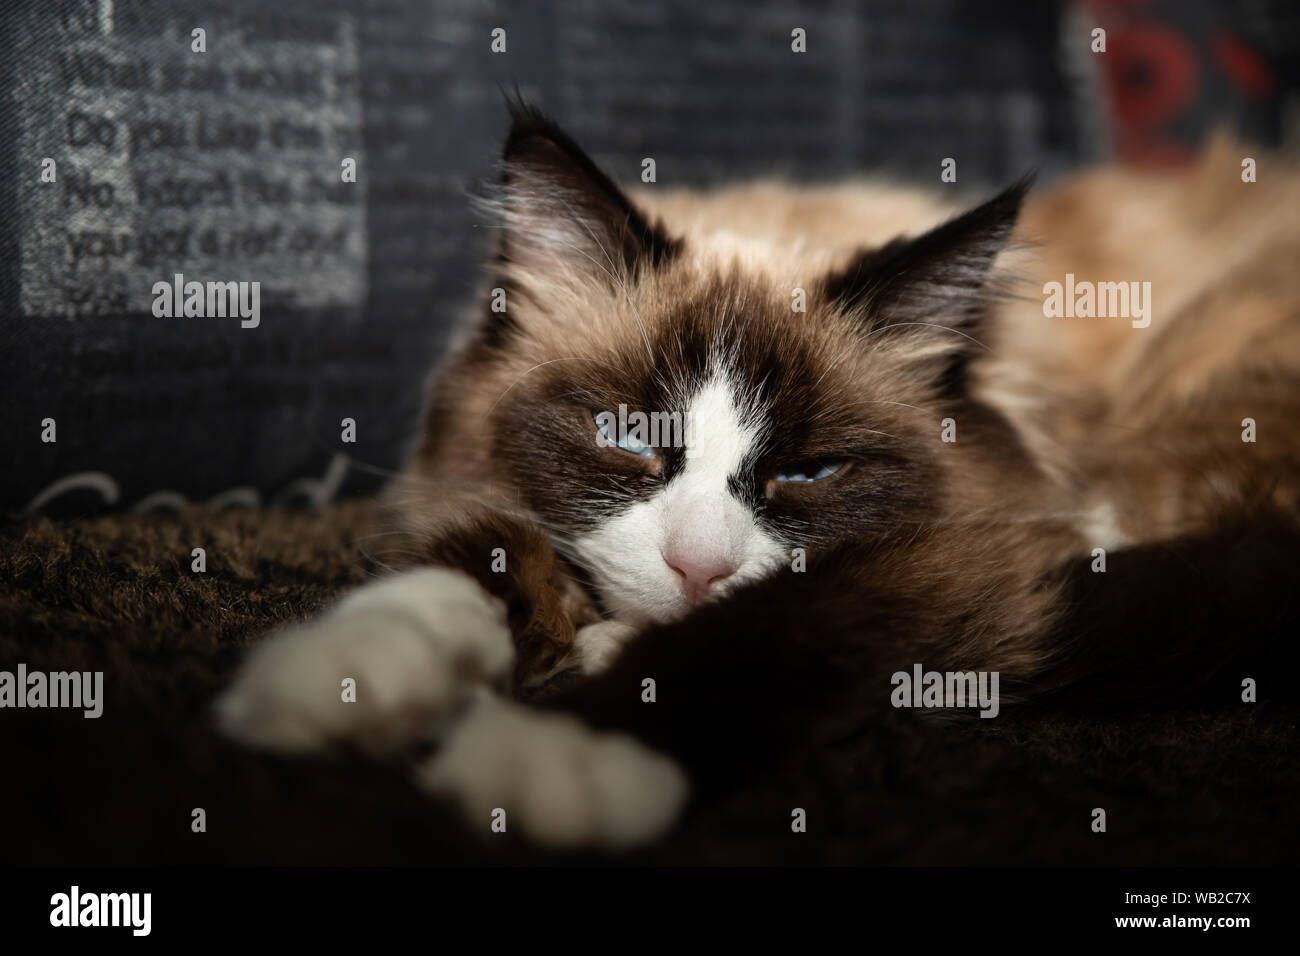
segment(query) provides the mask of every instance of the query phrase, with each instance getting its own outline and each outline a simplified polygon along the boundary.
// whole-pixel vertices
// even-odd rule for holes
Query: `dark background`
[[[619,177],[636,178],[643,156],[656,158],[659,184],[703,183],[773,171],[806,178],[875,170],[938,188],[941,159],[957,159],[959,188],[978,192],[1039,166],[1045,181],[1101,158],[1157,166],[1172,176],[1211,131],[1225,123],[1267,143],[1295,131],[1298,12],[1293,3],[972,4],[931,0],[760,4],[736,2],[361,3],[356,0],[88,0],[0,2],[0,506],[13,510],[129,512],[86,518],[0,521],[0,661],[40,670],[104,671],[104,717],[88,723],[76,711],[12,710],[1,721],[0,862],[54,864],[554,862],[516,837],[488,840],[390,766],[283,758],[235,746],[212,727],[211,703],[257,636],[315,613],[377,572],[382,517],[371,500],[332,502],[319,516],[294,509],[175,509],[182,501],[325,503],[336,494],[374,489],[400,461],[418,414],[423,383],[478,282],[477,261],[492,237],[471,220],[465,191],[491,172],[506,120],[498,85],[519,82]],[[670,839],[619,861],[667,863],[1102,864],[1292,864],[1300,853],[1296,708],[1277,694],[1285,675],[1264,675],[1257,705],[1212,695],[1180,711],[1100,717],[1029,708],[963,724],[895,719],[799,755],[795,766],[686,818]],[[198,280],[263,282],[262,325],[243,330],[236,319],[154,318],[151,287],[177,271]],[[236,195],[199,190],[178,206],[159,201],[166,181],[235,184]],[[1178,885],[1149,876],[1129,889],[1247,889],[1234,879]],[[217,916],[237,923],[248,888],[234,878]],[[183,254],[145,248],[145,238],[170,231],[194,241]],[[338,185],[342,156],[358,159],[358,183]],[[808,809],[809,833],[789,832],[790,807]],[[340,418],[356,418],[359,442],[340,443]],[[189,30],[206,29],[208,53],[190,54]],[[506,28],[507,53],[490,53],[490,30]],[[1092,54],[1090,31],[1108,29],[1107,53]],[[790,52],[793,28],[807,30],[808,53]],[[191,830],[192,808],[207,810],[210,832]],[[57,160],[58,181],[39,182],[44,157]],[[1106,835],[1088,825],[1095,807],[1108,810]],[[39,440],[45,417],[57,419],[57,443]],[[207,572],[192,572],[194,546],[207,548]],[[1109,918],[1113,896],[1086,913]],[[155,144],[138,130],[172,130]]]
[[[499,87],[515,85],[550,111],[619,178],[636,179],[643,156],[656,158],[659,185],[702,184],[769,172],[814,178],[869,171],[937,185],[941,159],[955,157],[962,189],[985,189],[1037,166],[1046,180],[1094,159],[1178,165],[1213,128],[1227,123],[1268,144],[1294,130],[1299,10],[1288,2],[964,3],[957,0],[827,0],[786,4],[564,0],[532,3],[188,0],[4,0],[0,35],[0,379],[0,508],[54,512],[172,509],[186,500],[221,504],[314,503],[377,487],[401,461],[419,414],[424,381],[477,288],[477,263],[491,237],[471,216],[465,193],[491,172],[506,120]],[[151,285],[179,271],[189,279],[262,281],[262,325],[244,330],[237,319],[153,317]],[[238,188],[217,202],[210,191],[161,205],[158,181],[213,182],[223,175]],[[179,131],[162,149],[131,127],[152,121]],[[247,123],[259,138],[252,146],[221,141],[221,127]],[[358,159],[358,183],[338,189],[340,157]],[[270,140],[282,127],[323,133],[317,142]],[[186,243],[150,252],[148,237],[170,231]],[[246,184],[259,181],[290,185],[283,202]],[[176,78],[198,68],[212,85],[189,90]],[[1107,27],[1107,53],[1092,54],[1090,31]],[[356,419],[357,443],[340,443],[341,418]],[[189,31],[206,29],[207,53],[191,53]],[[40,183],[42,158],[57,161],[57,182]],[[807,53],[791,52],[793,28],[807,31]],[[57,420],[57,443],[42,442],[42,419]],[[493,28],[506,29],[506,53],[490,51]],[[308,186],[334,183],[330,198],[309,198]],[[96,233],[120,252],[89,251]]]

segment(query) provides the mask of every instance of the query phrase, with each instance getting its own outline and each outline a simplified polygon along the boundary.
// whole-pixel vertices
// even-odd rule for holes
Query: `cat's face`
[[[797,573],[809,555],[840,542],[909,533],[936,514],[947,481],[940,422],[963,404],[961,372],[985,272],[1011,226],[1019,195],[1006,196],[921,238],[820,266],[816,275],[783,274],[685,243],[649,221],[554,127],[521,110],[507,148],[502,240],[495,268],[506,293],[507,311],[491,315],[482,346],[509,372],[510,385],[492,408],[492,457],[565,555],[585,573],[609,613],[629,622],[677,618],[696,604],[779,569]]]

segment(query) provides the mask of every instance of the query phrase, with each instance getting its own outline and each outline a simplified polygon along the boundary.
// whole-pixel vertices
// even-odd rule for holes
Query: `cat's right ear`
[[[903,343],[914,359],[937,359],[937,375],[956,381],[972,348],[983,348],[977,339],[990,302],[1006,292],[1004,278],[994,272],[994,263],[1012,236],[1022,202],[1033,181],[1032,173],[986,202],[918,236],[894,240],[877,249],[860,253],[848,266],[826,277],[822,294],[856,319],[865,340],[880,344]]]
[[[503,150],[501,187],[494,203],[501,231],[497,252],[498,265],[518,282],[552,282],[576,279],[581,282],[605,282],[617,289],[639,270],[661,266],[677,253],[681,242],[668,236],[659,224],[650,220],[556,123],[529,104],[508,97],[512,125]]]

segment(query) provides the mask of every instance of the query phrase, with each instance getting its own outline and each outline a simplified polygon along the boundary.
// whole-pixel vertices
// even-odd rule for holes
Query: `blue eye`
[[[777,474],[775,480],[779,482],[805,483],[818,481],[835,474],[843,467],[844,461],[840,459],[822,459],[792,466]]]
[[[641,438],[634,429],[625,429],[622,436],[617,435],[618,425],[618,417],[607,411],[592,414],[599,433],[604,440],[601,444],[605,447],[614,447],[637,456],[651,458],[657,457],[654,449]]]

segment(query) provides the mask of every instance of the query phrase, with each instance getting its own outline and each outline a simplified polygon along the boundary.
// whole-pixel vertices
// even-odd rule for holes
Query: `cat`
[[[797,187],[769,180],[707,191],[620,188],[557,124],[530,105],[512,100],[500,182],[483,203],[499,230],[478,317],[436,376],[419,445],[390,494],[408,567],[358,591],[318,619],[259,644],[217,706],[222,728],[247,744],[296,753],[350,747],[389,759],[435,744],[414,766],[419,785],[454,801],[481,827],[498,811],[542,845],[630,847],[661,837],[687,809],[776,770],[799,748],[886,719],[897,706],[895,675],[918,669],[999,675],[1002,699],[1031,706],[1149,707],[1211,693],[1230,701],[1242,678],[1289,660],[1300,488],[1300,431],[1293,427],[1300,376],[1300,286],[1292,272],[1300,239],[1294,176],[1242,184],[1231,145],[1221,141],[1192,173],[1161,177],[1110,169],[1080,175],[1027,202],[1029,177],[969,209],[925,191],[869,182]],[[1070,276],[1077,283],[1151,281],[1147,325],[1121,317],[1047,318],[1038,286]],[[355,702],[340,702],[345,679],[355,680]]]

